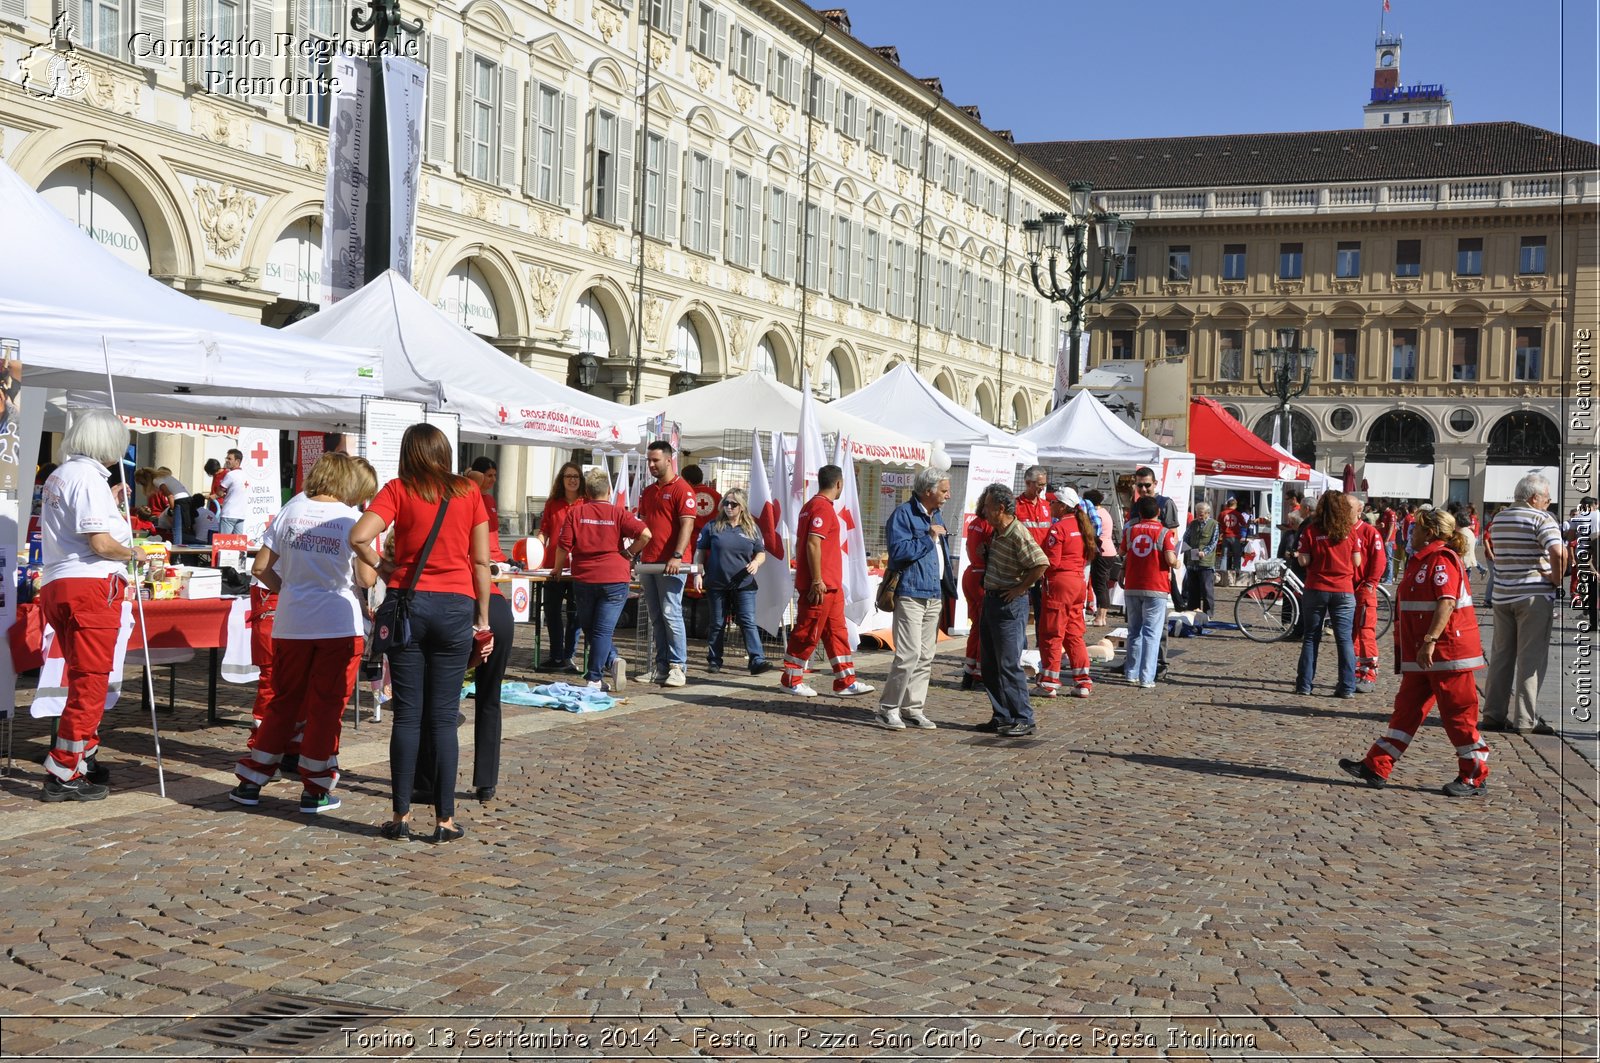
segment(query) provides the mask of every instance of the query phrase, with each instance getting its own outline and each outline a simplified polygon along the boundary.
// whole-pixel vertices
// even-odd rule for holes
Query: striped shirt
[[[984,575],[984,587],[986,591],[1005,591],[1017,586],[1031,569],[1048,565],[1048,558],[1029,530],[1020,519],[1015,519],[1003,530],[996,530],[987,547],[987,565]]]
[[[1485,535],[1493,549],[1493,600],[1497,605],[1534,598],[1554,596],[1555,589],[1539,565],[1540,560],[1547,557],[1550,545],[1561,543],[1560,527],[1547,512],[1525,505],[1513,505],[1499,512],[1490,523]]]

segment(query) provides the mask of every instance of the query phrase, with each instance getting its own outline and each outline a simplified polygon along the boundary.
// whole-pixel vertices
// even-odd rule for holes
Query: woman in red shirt
[[[578,629],[575,619],[574,585],[569,582],[553,579],[543,587],[543,605],[545,620],[550,636],[550,657],[546,670],[569,673],[578,671],[573,661]],[[584,475],[580,465],[569,461],[560,467],[553,482],[539,523],[537,536],[545,546],[546,557],[557,540],[567,511],[582,502],[584,493]]]
[[[1089,660],[1084,640],[1088,566],[1099,547],[1093,524],[1073,488],[1052,486],[1047,493],[1054,521],[1043,545],[1049,564],[1045,577],[1041,613],[1041,663],[1039,696],[1057,698],[1061,684],[1061,661],[1065,654],[1072,680],[1071,697],[1089,697],[1092,690]]]
[[[604,470],[593,469],[584,476],[585,501],[568,512],[560,530],[551,562],[553,580],[569,563],[577,606],[577,621],[583,631],[588,649],[587,683],[591,689],[604,690],[603,675],[612,675],[611,690],[620,690],[625,683],[625,662],[615,654],[613,639],[614,629],[627,600],[631,566],[652,536],[640,519],[611,501],[610,477]]]
[[[350,533],[350,544],[361,561],[377,569],[390,594],[411,594],[411,642],[387,651],[395,701],[390,743],[391,782],[394,817],[381,828],[384,838],[409,839],[411,801],[421,729],[426,725],[433,741],[433,778],[437,780],[435,842],[456,840],[466,832],[454,823],[454,800],[459,750],[456,731],[462,685],[477,631],[490,632],[490,556],[488,518],[476,485],[452,471],[452,452],[446,436],[436,427],[423,423],[410,426],[401,439],[397,478],[384,485]],[[392,527],[393,562],[380,557],[372,543]],[[439,530],[419,572],[418,561],[435,526]]]
[[[1354,629],[1357,537],[1353,533],[1355,519],[1347,496],[1341,491],[1327,491],[1319,498],[1313,516],[1302,528],[1295,558],[1305,567],[1305,591],[1302,597],[1302,645],[1296,680],[1296,693],[1306,696],[1312,693],[1324,620],[1331,618],[1337,649],[1339,668],[1334,697],[1344,699],[1352,698],[1356,690]]]

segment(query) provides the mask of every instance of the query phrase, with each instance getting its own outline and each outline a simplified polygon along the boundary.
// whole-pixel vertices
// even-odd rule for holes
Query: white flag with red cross
[[[756,619],[758,626],[767,631],[780,630],[793,592],[793,576],[786,559],[779,503],[772,490],[760,445],[760,430],[753,432],[750,482],[748,496],[749,509],[761,533],[763,545],[769,556],[757,571]],[[775,446],[781,452],[781,439]]]
[[[842,492],[836,508],[841,527],[842,569],[842,589],[844,596],[846,617],[853,625],[861,623],[874,609],[874,596],[868,574],[864,533],[864,517],[853,458],[847,439],[841,436],[837,442],[835,463],[842,469]]]

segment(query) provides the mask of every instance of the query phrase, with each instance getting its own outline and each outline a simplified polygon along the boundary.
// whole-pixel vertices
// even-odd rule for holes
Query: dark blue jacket
[[[931,513],[914,497],[894,509],[886,524],[890,571],[903,570],[898,595],[912,598],[935,599],[946,594],[940,580],[940,564],[935,542],[928,531],[935,522],[943,527],[942,515],[937,511]],[[950,553],[950,537],[947,533],[939,541],[945,556],[944,570],[947,574],[953,572]]]

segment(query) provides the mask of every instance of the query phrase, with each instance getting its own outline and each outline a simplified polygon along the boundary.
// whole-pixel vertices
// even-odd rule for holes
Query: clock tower
[[[1373,128],[1416,125],[1447,125],[1453,123],[1453,109],[1442,84],[1404,84],[1400,77],[1400,60],[1403,37],[1380,30],[1375,43],[1375,66],[1368,104],[1364,108],[1364,128]]]

